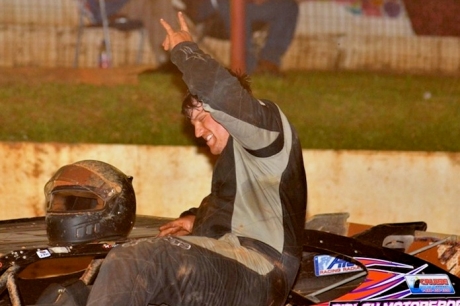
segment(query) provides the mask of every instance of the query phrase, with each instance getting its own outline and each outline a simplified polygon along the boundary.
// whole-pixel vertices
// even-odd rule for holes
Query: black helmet
[[[104,239],[117,239],[126,238],[134,225],[136,210],[136,202],[134,190],[132,184],[132,177],[127,176],[119,170],[111,165],[100,161],[92,160],[84,160],[60,168],[47,183],[44,188],[47,208],[46,217],[47,234],[50,245],[68,245]]]

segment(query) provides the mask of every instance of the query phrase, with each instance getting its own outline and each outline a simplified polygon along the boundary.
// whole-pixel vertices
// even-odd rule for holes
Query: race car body
[[[304,234],[304,249],[301,267],[297,280],[285,305],[375,306],[460,306],[460,278],[446,270],[445,262],[456,254],[456,240],[450,237],[432,235],[426,232],[426,223],[419,222],[378,225],[351,235],[350,231],[338,233],[325,226],[326,221],[322,219],[321,223],[307,222]],[[71,294],[70,286],[77,281],[85,286],[91,284],[97,276],[98,269],[107,253],[113,248],[132,240],[152,238],[157,235],[159,226],[169,221],[166,217],[136,216],[135,224],[127,239],[119,241],[97,241],[66,246],[50,246],[47,241],[45,217],[0,221],[0,305],[33,305],[46,294],[57,294],[64,291]],[[433,251],[438,254],[435,262],[424,259],[421,254]],[[443,252],[439,252],[441,246],[444,246]]]

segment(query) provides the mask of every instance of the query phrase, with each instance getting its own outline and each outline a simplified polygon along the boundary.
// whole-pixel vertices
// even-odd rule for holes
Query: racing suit
[[[306,213],[307,188],[301,148],[296,132],[276,104],[265,100],[257,100],[242,87],[237,79],[208,55],[204,54],[194,42],[182,42],[171,51],[171,59],[181,72],[191,94],[196,95],[203,103],[203,108],[230,133],[230,137],[214,167],[211,192],[198,207],[187,212],[196,216],[191,236],[154,238],[136,242],[132,245],[116,247],[109,254],[92,289],[89,305],[143,305],[150,304],[185,305],[283,305],[293,284],[299,267],[302,247],[302,236]]]

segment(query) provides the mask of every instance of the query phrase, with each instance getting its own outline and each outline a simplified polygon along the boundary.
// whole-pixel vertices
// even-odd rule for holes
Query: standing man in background
[[[292,41],[295,33],[297,22],[299,9],[298,2],[303,0],[243,0],[245,4],[245,43],[246,73],[267,74],[278,76],[282,75],[280,69],[282,57],[286,52]],[[232,26],[231,13],[231,6],[232,0],[204,0],[200,1],[192,0],[181,0],[185,6],[185,13],[197,24],[204,24],[202,36],[208,36],[220,39],[230,39],[230,35]],[[253,43],[253,31],[262,29],[266,31],[266,39],[262,46],[257,46]],[[259,51],[256,47],[261,47]]]

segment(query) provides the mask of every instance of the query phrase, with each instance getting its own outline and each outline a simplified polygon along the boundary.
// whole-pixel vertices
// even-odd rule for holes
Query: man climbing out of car
[[[170,52],[171,60],[181,72],[189,91],[182,105],[182,111],[194,126],[195,136],[204,139],[212,154],[219,156],[214,167],[210,194],[204,198],[200,205],[185,212],[177,219],[160,227],[160,236],[116,247],[110,251],[102,266],[89,297],[88,305],[214,305],[251,305],[283,305],[296,277],[302,252],[302,237],[306,213],[307,186],[301,147],[296,132],[286,117],[274,102],[254,98],[244,77],[236,76],[198,48],[193,41],[184,17],[178,13],[180,30],[174,30],[166,20],[160,20],[167,34],[163,44],[164,49]]]

